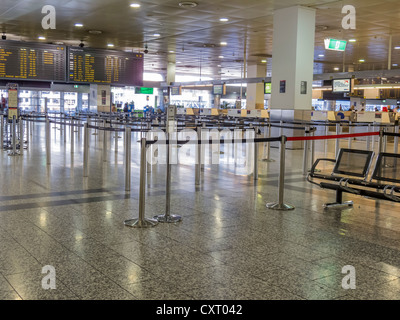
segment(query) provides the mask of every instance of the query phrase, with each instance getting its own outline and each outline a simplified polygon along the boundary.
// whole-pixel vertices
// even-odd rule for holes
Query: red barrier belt
[[[289,137],[288,136],[287,141],[304,141],[319,140],[336,139],[349,138],[358,137],[375,136],[379,136],[381,132],[373,132],[371,133],[365,133],[351,134],[339,135],[319,136],[298,137]]]

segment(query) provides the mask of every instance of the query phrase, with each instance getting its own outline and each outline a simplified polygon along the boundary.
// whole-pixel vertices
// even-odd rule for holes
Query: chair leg
[[[324,204],[324,208],[328,209],[331,208],[349,207],[353,206],[353,201],[351,201],[343,202],[343,193],[341,190],[337,190],[336,193],[336,202],[334,203],[330,203]]]

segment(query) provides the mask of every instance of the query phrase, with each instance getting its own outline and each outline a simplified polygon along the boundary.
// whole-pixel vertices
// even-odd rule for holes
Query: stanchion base
[[[286,211],[290,211],[295,209],[295,207],[287,204],[282,204],[282,205],[278,203],[269,203],[265,205],[267,208],[273,210]]]
[[[335,208],[340,208],[353,207],[353,201],[347,201],[349,202],[339,203],[331,203],[325,204],[322,206],[326,209]]]
[[[158,223],[158,221],[151,219],[146,219],[146,218],[142,220],[138,218],[134,219],[124,221],[124,225],[129,227],[136,228],[150,228],[156,226]]]
[[[154,216],[154,219],[161,223],[177,223],[182,221],[182,217],[177,215],[168,215],[170,216],[164,215],[160,215],[158,216]]]
[[[263,159],[260,161],[267,162],[275,162],[275,160],[271,159]]]
[[[16,156],[20,156],[21,155],[19,151],[17,151],[14,153],[13,151],[9,151],[11,152],[8,152],[8,156],[13,156],[11,157]]]

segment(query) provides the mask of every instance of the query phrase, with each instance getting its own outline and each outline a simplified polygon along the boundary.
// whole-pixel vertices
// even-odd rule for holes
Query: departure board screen
[[[0,79],[28,80],[41,81],[55,81],[66,82],[66,47],[57,45],[34,43],[27,43],[12,41],[0,41]]]
[[[69,75],[69,82],[78,83],[90,83],[135,86],[143,86],[143,54],[139,53],[131,53],[108,50],[85,48],[77,48],[69,47],[68,57]]]

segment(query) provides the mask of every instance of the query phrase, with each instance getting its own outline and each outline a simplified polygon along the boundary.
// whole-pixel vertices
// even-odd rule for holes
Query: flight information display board
[[[0,79],[6,79],[38,81],[55,81],[66,82],[66,47],[61,45],[56,45],[36,43],[26,43],[14,41],[0,41]]]
[[[143,54],[139,53],[131,53],[108,50],[85,48],[80,48],[68,47],[68,66],[69,70],[68,77],[68,81],[74,83],[89,83],[134,86],[143,86],[143,73],[144,67]]]

